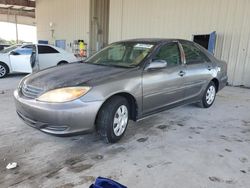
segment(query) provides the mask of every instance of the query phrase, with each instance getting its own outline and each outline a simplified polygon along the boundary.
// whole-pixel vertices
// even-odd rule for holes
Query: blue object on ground
[[[95,184],[93,184],[88,188],[127,188],[127,187],[122,185],[119,183],[107,178],[99,177],[98,177],[95,182]]]

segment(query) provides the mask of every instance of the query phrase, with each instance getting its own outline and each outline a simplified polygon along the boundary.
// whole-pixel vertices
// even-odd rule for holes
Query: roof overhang
[[[35,0],[0,0],[0,14],[9,15],[13,15],[22,16],[26,17],[35,18],[35,10],[36,4]]]

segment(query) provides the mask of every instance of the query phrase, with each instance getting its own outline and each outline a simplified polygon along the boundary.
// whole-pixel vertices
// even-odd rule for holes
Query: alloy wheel
[[[208,89],[206,95],[206,101],[208,105],[211,105],[213,102],[215,98],[216,91],[214,86],[212,84]]]
[[[117,136],[121,136],[124,132],[126,128],[128,121],[128,110],[126,106],[125,105],[121,105],[117,110],[114,116],[113,127],[114,134]]]
[[[6,73],[6,68],[4,66],[0,65],[0,77],[3,77]]]

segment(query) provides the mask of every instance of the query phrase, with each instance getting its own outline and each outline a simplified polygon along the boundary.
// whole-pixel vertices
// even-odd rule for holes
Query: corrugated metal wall
[[[153,0],[110,0],[110,13],[109,42],[125,39],[134,38],[151,37],[182,38],[191,40],[193,34],[207,34],[213,31],[217,31],[216,56],[228,62],[228,67],[229,83],[235,85],[241,85],[250,86],[250,26],[249,22],[250,14],[250,0]]]
[[[36,9],[37,31],[37,36],[38,40],[47,40],[51,41],[60,40],[66,40],[68,50],[70,50],[69,44],[74,40],[78,39],[82,39],[89,43],[89,26],[90,26],[89,22],[90,0],[36,0]],[[49,25],[50,21],[54,23],[54,38],[52,38],[51,29]]]
[[[250,26],[249,22],[250,14],[250,0],[153,0],[110,0],[109,38],[109,42],[113,42],[119,40],[132,38],[151,37],[182,38],[191,40],[193,34],[207,34],[213,31],[217,31],[216,56],[228,62],[228,67],[229,83],[235,85],[241,85],[250,86]],[[48,40],[52,41],[58,39],[66,39],[67,45],[77,39],[83,39],[89,44],[90,18],[90,0],[37,0],[37,6],[36,10],[38,39]],[[54,39],[51,38],[51,29],[49,26],[50,21],[54,23]]]
[[[90,0],[90,10],[91,8],[90,14],[91,18],[90,23],[91,21],[90,31],[90,35],[89,54],[92,54],[104,47],[108,45],[108,41],[109,35],[108,31],[109,29],[109,0]]]

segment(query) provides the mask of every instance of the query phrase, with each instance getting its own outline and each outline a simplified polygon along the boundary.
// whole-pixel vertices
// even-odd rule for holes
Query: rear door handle
[[[181,71],[177,74],[182,77],[186,74],[186,72],[182,71]]]

